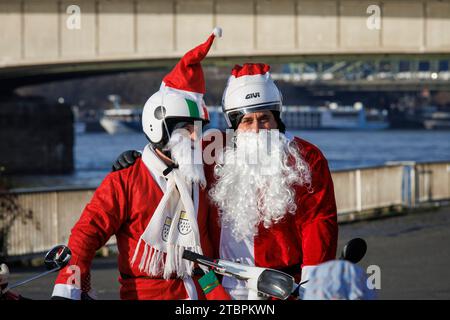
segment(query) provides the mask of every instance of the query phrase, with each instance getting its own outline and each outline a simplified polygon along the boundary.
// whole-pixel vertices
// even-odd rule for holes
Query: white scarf
[[[135,261],[143,241],[144,251],[139,266],[139,270],[146,273],[151,276],[161,276],[162,273],[164,279],[169,279],[172,273],[176,273],[178,278],[184,278],[192,275],[193,263],[182,258],[183,253],[185,249],[202,254],[197,221],[197,216],[191,195],[192,189],[185,181],[181,175],[178,169],[173,169],[166,175],[167,181],[167,187],[163,197],[157,207],[137,245],[131,263],[132,267]],[[148,144],[143,151],[142,160],[149,171],[163,172],[168,167],[164,163],[154,152]],[[193,186],[198,189],[198,184]],[[167,255],[164,260],[164,253]]]

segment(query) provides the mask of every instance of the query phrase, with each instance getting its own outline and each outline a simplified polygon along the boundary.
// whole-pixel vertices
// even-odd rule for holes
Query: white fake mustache
[[[202,188],[206,187],[206,179],[204,173],[201,149],[200,140],[192,141],[188,134],[182,131],[186,131],[187,130],[176,130],[171,136],[165,148],[171,152],[172,159],[178,164],[180,171],[188,183],[198,183]]]

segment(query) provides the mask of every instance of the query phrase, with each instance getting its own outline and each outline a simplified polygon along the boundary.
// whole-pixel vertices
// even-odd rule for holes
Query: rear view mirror
[[[344,247],[342,251],[340,259],[346,260],[353,263],[357,263],[363,258],[366,253],[367,249],[367,246],[366,241],[360,238],[355,238],[351,240],[344,246]]]
[[[67,265],[71,258],[71,251],[68,246],[62,245],[58,245],[53,248],[45,255],[44,262],[45,266],[47,270],[52,270],[56,269],[59,270],[63,268]]]

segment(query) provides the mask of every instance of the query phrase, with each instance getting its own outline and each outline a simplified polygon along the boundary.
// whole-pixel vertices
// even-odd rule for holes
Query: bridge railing
[[[345,217],[352,219],[356,214],[371,210],[394,207],[403,205],[403,190],[402,186],[403,182],[403,173],[404,169],[402,165],[395,165],[391,166],[386,166],[358,169],[338,171],[332,173],[337,206],[339,215],[341,220]]]
[[[415,183],[416,187],[414,191],[415,193],[415,199],[414,203],[416,206],[421,204],[445,200],[449,200],[450,188],[450,163],[444,162],[439,163],[431,163],[415,164]]]
[[[388,214],[394,210],[401,209],[414,208],[433,203],[450,200],[450,162],[418,163],[410,162],[394,163],[383,166],[358,169],[334,171],[332,175],[337,204],[339,221],[347,221],[361,218],[367,215],[376,215],[384,212]],[[56,244],[67,243],[70,231],[94,193],[95,189],[91,188],[79,189],[47,189],[35,190],[14,190],[8,193],[0,194],[0,203],[4,218],[0,223],[0,255],[18,256],[44,252]],[[115,244],[114,236],[107,244]]]
[[[42,189],[38,190],[28,190],[13,192],[6,194],[2,194],[0,200],[7,206],[2,206],[2,210],[7,210],[8,205],[14,210],[9,210],[6,214],[6,219],[0,222],[0,229],[3,233],[3,251],[6,249],[8,255],[18,255],[42,252],[59,243],[67,243],[71,228],[79,218],[80,214],[93,195],[94,189]]]

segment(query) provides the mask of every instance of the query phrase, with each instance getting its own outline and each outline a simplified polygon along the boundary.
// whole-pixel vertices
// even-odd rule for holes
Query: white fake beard
[[[223,165],[216,166],[217,183],[209,192],[210,197],[219,209],[222,226],[230,228],[233,236],[238,241],[257,235],[260,222],[266,228],[279,221],[284,217],[286,213],[295,214],[297,207],[295,201],[295,184],[311,186],[311,179],[308,165],[301,157],[296,147],[292,145],[285,135],[276,130],[264,131],[256,132],[238,132],[236,138],[236,147],[226,147],[223,156]],[[294,161],[294,165],[288,164],[290,156]],[[267,146],[270,139],[270,147]]]
[[[170,151],[172,159],[178,164],[178,168],[185,180],[189,184],[194,183],[199,184],[202,188],[206,188],[206,180],[203,165],[200,141],[196,140],[195,142],[191,141],[190,137],[183,131],[187,130],[176,130],[171,136],[165,148],[165,149]]]

